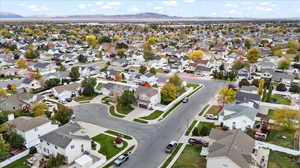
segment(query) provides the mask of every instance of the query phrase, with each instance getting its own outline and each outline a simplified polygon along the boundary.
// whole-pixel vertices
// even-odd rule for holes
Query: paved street
[[[132,168],[155,168],[159,166],[167,156],[164,151],[166,145],[172,140],[178,140],[187,128],[189,124],[199,112],[202,107],[214,96],[219,89],[228,84],[220,81],[203,81],[192,79],[186,79],[187,81],[200,82],[206,86],[191,97],[189,102],[180,106],[167,117],[167,119],[157,124],[151,125],[144,125],[127,121],[109,116],[106,111],[107,110],[105,106],[100,104],[85,104],[73,107],[75,111],[78,120],[92,123],[109,129],[113,129],[130,135],[135,137],[139,143],[136,151],[132,155],[128,162],[127,162],[121,167]]]

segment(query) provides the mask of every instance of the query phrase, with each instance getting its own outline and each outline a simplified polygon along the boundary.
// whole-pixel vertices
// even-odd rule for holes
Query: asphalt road
[[[135,137],[138,142],[138,149],[133,153],[128,161],[121,166],[125,168],[157,168],[167,156],[164,150],[166,146],[170,141],[179,139],[183,135],[189,124],[200,111],[203,106],[216,94],[218,90],[227,84],[227,83],[216,81],[204,81],[189,79],[184,79],[195,82],[200,82],[206,86],[191,97],[188,103],[183,104],[175,110],[162,122],[152,125],[144,125],[127,121],[120,119],[114,118],[108,115],[106,107],[100,104],[85,104],[73,107],[77,118],[79,120],[92,123],[97,125],[122,132]]]

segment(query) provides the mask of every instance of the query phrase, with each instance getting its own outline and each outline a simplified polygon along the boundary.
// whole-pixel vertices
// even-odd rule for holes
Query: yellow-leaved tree
[[[203,58],[205,54],[202,50],[195,50],[187,56],[189,59],[198,59],[198,60]]]
[[[86,40],[89,46],[93,48],[96,48],[98,45],[98,41],[96,36],[94,35],[88,35],[87,37],[86,35]]]
[[[295,130],[295,129],[299,128],[300,124],[300,113],[299,111],[285,108],[286,109],[275,109],[272,114],[271,117],[275,122],[277,124],[282,126],[287,129],[291,130]]]
[[[19,58],[21,59],[18,59],[16,63],[17,63],[17,68],[22,69],[26,69],[28,66],[27,61],[25,59]]]
[[[234,102],[235,100],[236,95],[236,91],[235,90],[231,88],[226,87],[222,89],[219,92],[220,96],[220,100],[222,103],[223,104],[230,104]]]
[[[0,97],[4,97],[7,96],[7,90],[5,89],[0,89]]]
[[[261,95],[263,91],[264,87],[264,84],[266,82],[262,79],[260,79],[259,83],[258,94]]]
[[[45,114],[45,113],[48,109],[48,105],[44,103],[38,103],[36,104],[32,107],[32,111],[33,110],[35,116],[40,116]]]

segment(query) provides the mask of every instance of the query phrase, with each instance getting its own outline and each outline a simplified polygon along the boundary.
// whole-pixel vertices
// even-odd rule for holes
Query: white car
[[[213,120],[217,120],[218,118],[218,116],[216,115],[211,114],[207,114],[205,117],[206,119]]]

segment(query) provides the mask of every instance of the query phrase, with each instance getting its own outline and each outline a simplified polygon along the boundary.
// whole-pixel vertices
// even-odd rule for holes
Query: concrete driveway
[[[218,90],[228,84],[221,81],[202,81],[195,79],[185,79],[191,82],[200,82],[205,85],[206,88],[202,89],[191,97],[189,102],[181,105],[169,115],[166,119],[159,123],[151,125],[143,125],[112,117],[107,114],[107,109],[105,105],[97,104],[84,104],[73,107],[78,120],[98,125],[110,129],[116,130],[135,137],[138,142],[138,148],[132,155],[128,162],[121,166],[127,168],[155,168],[159,166],[167,156],[167,155],[164,151],[165,146],[172,140],[178,140],[183,135],[189,124],[193,120],[200,110],[210,99],[214,97]]]

